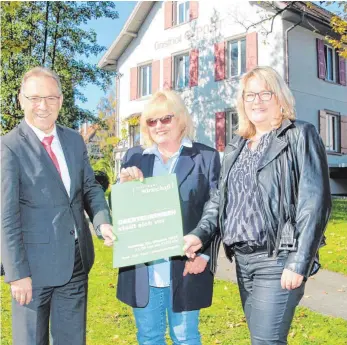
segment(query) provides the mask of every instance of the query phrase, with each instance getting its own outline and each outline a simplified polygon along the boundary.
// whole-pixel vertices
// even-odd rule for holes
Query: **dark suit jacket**
[[[94,261],[94,252],[92,239],[88,224],[84,215],[85,209],[96,227],[103,223],[111,223],[107,204],[101,187],[95,180],[93,172],[90,166],[85,145],[82,138],[76,131],[57,125],[57,132],[66,160],[71,180],[70,198],[67,193],[61,178],[48,154],[34,132],[23,120],[18,127],[1,138],[1,194],[2,198],[1,211],[2,260],[5,270],[5,281],[9,282],[30,276],[34,286],[58,286],[67,283],[71,277],[74,265],[75,241],[74,231],[77,230],[82,261],[85,271],[89,273]]]
[[[220,169],[220,159],[217,151],[205,145],[198,143],[194,143],[192,148],[184,147],[178,160],[175,170],[178,182],[184,234],[187,234],[196,227],[202,215],[204,204],[209,198],[210,190],[217,188]],[[213,283],[213,275],[210,269],[206,268],[204,272],[196,275],[192,274],[183,277],[183,272],[185,265],[186,257],[173,257],[171,261],[171,280],[173,295],[173,310],[177,312],[195,310],[210,306],[212,301]],[[149,295],[148,270],[146,264],[124,267],[119,270],[117,297],[125,303],[133,307],[145,307],[148,303]],[[127,151],[123,163],[123,167],[137,166],[143,173],[145,177],[152,177],[154,162],[155,155],[142,155],[143,149],[138,146]],[[207,247],[203,252],[215,259],[217,253],[211,251],[211,247]]]

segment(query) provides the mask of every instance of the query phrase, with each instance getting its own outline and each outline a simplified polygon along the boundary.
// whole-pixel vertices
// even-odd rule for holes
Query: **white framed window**
[[[340,116],[338,115],[327,113],[326,116],[326,147],[327,151],[340,152],[340,136],[339,138],[340,130]]]
[[[175,56],[174,57],[174,86],[176,90],[184,89],[184,88],[188,87],[189,83],[189,65],[190,61],[189,54],[187,51],[187,53]]]
[[[177,5],[176,6],[174,9],[175,13],[176,13],[175,24],[177,25],[185,23],[189,21],[189,1],[176,1],[173,3]]]
[[[324,45],[324,50],[326,69],[326,77],[325,79],[329,81],[336,82],[338,81],[339,66],[338,65],[339,61],[338,58],[338,54],[335,49],[327,45]]]
[[[152,64],[147,64],[149,65],[144,65],[139,67],[139,95],[140,97],[144,97],[152,94]]]
[[[225,130],[226,136],[226,144],[230,143],[235,134],[236,129],[237,131],[238,125],[238,116],[236,111],[234,110],[228,110],[227,109],[225,118],[226,120],[225,124],[226,128],[226,132]]]
[[[246,38],[241,39],[228,41],[227,48],[227,69],[228,77],[232,77],[239,76],[246,72]]]
[[[232,40],[228,42],[227,53],[228,78],[233,77],[239,76],[246,72],[246,37],[238,40]]]

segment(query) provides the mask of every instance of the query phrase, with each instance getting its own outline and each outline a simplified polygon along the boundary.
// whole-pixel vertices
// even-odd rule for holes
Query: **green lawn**
[[[320,250],[322,268],[341,273],[347,275],[347,199],[333,199],[333,210],[326,232],[327,241],[327,245]]]
[[[94,345],[127,344],[127,345],[136,344],[135,329],[131,309],[118,301],[115,297],[117,273],[111,266],[112,250],[104,247],[101,241],[95,238],[96,261],[90,276],[89,293],[87,345]],[[201,330],[204,344],[225,344],[250,345],[249,336],[242,310],[236,285],[218,280],[215,284],[213,306],[201,312]],[[346,344],[347,334],[347,320],[323,316],[317,313],[312,312],[305,308],[298,308],[292,327],[289,340],[289,345],[341,345]],[[11,345],[10,299],[8,286],[1,281],[2,323],[1,345]]]

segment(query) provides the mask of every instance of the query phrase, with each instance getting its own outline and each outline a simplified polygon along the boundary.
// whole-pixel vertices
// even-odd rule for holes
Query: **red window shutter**
[[[326,112],[324,110],[320,110],[319,113],[319,132],[321,137],[324,144],[325,146],[326,144],[326,120],[327,122],[326,116]]]
[[[166,89],[171,89],[172,87],[172,60],[171,56],[163,59],[163,88]]]
[[[324,41],[317,38],[316,40],[317,44],[317,60],[318,74],[318,78],[323,79],[325,79],[326,75],[326,66],[324,48]]]
[[[253,32],[246,35],[246,69],[247,73],[249,71],[258,65],[258,49],[257,32]]]
[[[190,20],[193,20],[198,18],[198,14],[199,2],[197,1],[190,1],[189,6],[190,16]]]
[[[138,75],[137,77],[138,68],[136,67],[134,67],[130,69],[130,100],[134,100],[138,98]]]
[[[172,27],[173,25],[173,1],[165,1],[164,4],[164,29],[168,29]]]
[[[159,90],[160,86],[160,60],[157,60],[152,62],[152,94]]]
[[[339,83],[342,85],[346,86],[346,60],[340,56],[339,56],[338,60],[339,64]]]
[[[224,112],[217,112],[215,115],[215,131],[216,147],[217,151],[222,152],[224,151],[226,143],[226,113]]]
[[[215,43],[214,46],[214,50],[215,60],[214,64],[215,76],[215,81],[219,81],[225,79],[225,42],[221,42],[219,43]]]
[[[339,117],[341,118],[341,153],[346,154],[347,154],[347,116],[343,116]]]
[[[190,76],[189,81],[189,87],[197,86],[198,84],[199,63],[199,51],[198,49],[194,49],[190,51],[190,57],[189,76]]]

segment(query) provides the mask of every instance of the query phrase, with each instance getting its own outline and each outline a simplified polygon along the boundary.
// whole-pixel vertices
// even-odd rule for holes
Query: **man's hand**
[[[17,300],[17,302],[21,305],[28,304],[31,302],[32,298],[32,281],[31,277],[27,277],[14,281],[10,282],[11,287],[11,291],[13,298]]]
[[[120,183],[122,183],[131,181],[136,180],[140,180],[142,183],[144,179],[143,174],[141,170],[135,166],[131,166],[133,167],[123,168],[121,169],[120,174]]]
[[[186,276],[188,274],[197,274],[202,273],[205,269],[207,265],[207,260],[200,256],[197,256],[193,259],[189,259],[186,261],[185,268],[183,274],[183,276]]]
[[[109,224],[101,224],[100,226],[100,230],[101,234],[105,241],[104,240],[104,245],[108,246],[112,246],[115,240],[116,240],[116,236],[113,234],[113,230],[111,225]]]
[[[303,281],[304,276],[287,269],[284,269],[281,278],[281,286],[283,289],[292,290],[297,288],[300,287]]]
[[[201,241],[197,236],[187,234],[189,235],[184,236],[184,241],[185,243],[183,249],[184,252],[187,257],[193,259],[195,258],[196,254],[195,252],[199,250],[202,246],[202,242]]]

